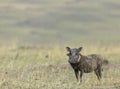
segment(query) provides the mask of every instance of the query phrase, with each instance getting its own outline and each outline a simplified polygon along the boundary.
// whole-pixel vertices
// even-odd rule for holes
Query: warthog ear
[[[66,47],[67,51],[71,52],[69,51],[71,51],[70,47]]]
[[[78,52],[80,52],[81,51],[83,47],[79,47],[81,48],[78,48]]]

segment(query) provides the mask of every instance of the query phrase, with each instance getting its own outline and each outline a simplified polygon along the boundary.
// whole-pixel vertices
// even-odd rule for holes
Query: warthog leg
[[[75,74],[77,81],[79,81],[78,77],[79,73],[80,72],[76,69],[77,70],[74,69]]]
[[[102,72],[101,74],[102,69],[100,68],[98,69],[99,77],[102,78]]]
[[[82,82],[82,78],[83,72],[81,70],[80,75],[80,82]]]
[[[98,70],[95,70],[95,74],[97,75],[98,80],[100,80],[100,76]]]

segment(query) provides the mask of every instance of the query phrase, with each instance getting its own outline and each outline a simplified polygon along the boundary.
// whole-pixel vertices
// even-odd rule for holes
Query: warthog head
[[[81,55],[80,57],[80,52],[82,49],[82,47],[78,48],[79,49],[75,48],[71,49],[70,47],[66,47],[66,48],[69,53],[67,55],[69,58],[68,62],[71,63],[78,63],[80,61]]]

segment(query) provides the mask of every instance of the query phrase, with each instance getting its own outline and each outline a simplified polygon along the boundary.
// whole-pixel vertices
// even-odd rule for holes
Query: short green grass
[[[101,81],[98,81],[97,78],[94,73],[84,74],[83,77],[83,82],[80,84],[78,84],[75,78],[73,70],[68,63],[68,59],[66,55],[66,49],[63,47],[58,46],[49,48],[45,47],[46,48],[40,47],[31,49],[11,47],[7,48],[2,47],[0,53],[0,88],[3,89],[119,89],[120,87],[120,69],[119,71],[120,66],[120,62],[119,57],[120,57],[118,53],[120,52],[120,47],[117,48],[117,47],[108,46],[107,50],[106,47],[102,46],[101,47],[97,46],[84,46],[82,53],[86,55],[91,53],[95,53],[103,55],[109,62],[109,65],[105,66],[104,67],[103,73],[102,76],[103,76]],[[48,55],[48,58],[45,56]]]

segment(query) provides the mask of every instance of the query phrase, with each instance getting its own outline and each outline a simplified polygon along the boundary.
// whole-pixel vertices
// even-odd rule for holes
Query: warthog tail
[[[104,65],[108,65],[109,63],[110,62],[106,59],[104,59],[103,62]]]

